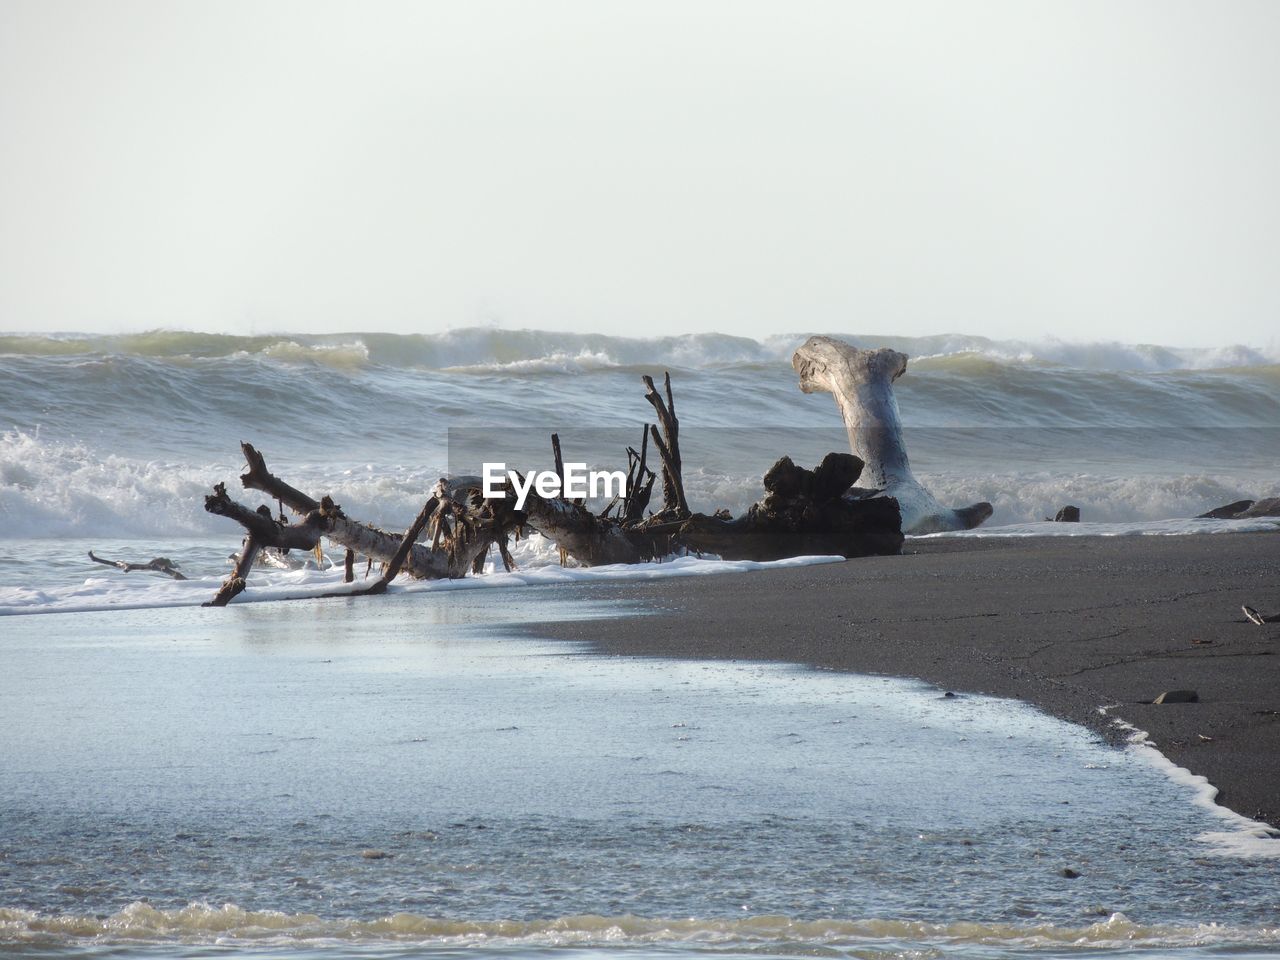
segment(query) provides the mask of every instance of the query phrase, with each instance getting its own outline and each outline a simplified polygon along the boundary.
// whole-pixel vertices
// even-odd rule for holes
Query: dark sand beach
[[[535,626],[538,635],[593,643],[601,652],[620,655],[784,661],[846,671],[916,677],[949,690],[1021,699],[1057,716],[1121,738],[1110,718],[1117,717],[1143,730],[1166,756],[1219,787],[1219,803],[1249,817],[1280,825],[1280,623],[1255,626],[1240,611],[1245,602],[1270,615],[1280,611],[1280,536],[1262,533],[1173,536],[908,540],[903,556],[772,571],[646,583],[630,581],[574,587],[592,598],[631,604],[642,615]],[[1196,703],[1151,704],[1160,693],[1190,688],[1200,695]]]

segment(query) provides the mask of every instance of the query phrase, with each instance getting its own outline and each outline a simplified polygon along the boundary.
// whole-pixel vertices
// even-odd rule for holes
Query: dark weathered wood
[[[259,548],[272,547],[284,550],[312,550],[318,545],[326,530],[327,519],[321,510],[310,511],[301,524],[282,524],[271,516],[271,511],[264,504],[255,511],[231,499],[227,494],[224,483],[215,485],[213,494],[206,497],[205,508],[207,512],[234,520],[253,535]]]
[[[252,532],[244,540],[235,568],[225,581],[212,600],[206,602],[201,606],[212,607],[224,607],[245,589],[248,575],[253,566],[261,546]]]
[[[730,560],[772,560],[809,555],[837,555],[847,557],[900,554],[903,541],[899,508],[895,499],[882,497],[855,499],[842,496],[858,477],[862,467],[861,460],[848,454],[830,453],[813,471],[796,466],[787,456],[777,461],[763,477],[767,495],[738,519],[693,515],[679,529],[678,540],[697,552],[713,553]]]
[[[157,557],[145,563],[137,563],[110,560],[96,556],[93,551],[89,551],[88,556],[91,561],[101,564],[114,567],[125,572],[144,571],[161,573],[179,581],[188,579],[177,569],[178,565],[166,557]]]
[[[258,490],[283,503],[296,513],[304,515],[320,508],[320,502],[299,491],[273,475],[267,468],[263,456],[250,443],[242,442],[241,448],[249,469],[240,478],[243,486],[247,489]]]
[[[304,518],[291,524],[235,503],[218,487],[206,508],[241,523],[258,547],[313,548],[322,536],[345,548],[344,579],[353,581],[355,553],[383,564],[383,576],[361,593],[381,593],[399,572],[420,578],[459,577],[482,570],[489,547],[496,546],[506,570],[514,567],[507,540],[529,529],[553,541],[565,563],[570,556],[585,566],[635,563],[686,550],[715,553],[728,558],[770,559],[814,553],[854,556],[900,552],[902,540],[900,505],[880,489],[858,490],[852,486],[864,466],[858,457],[832,453],[814,470],[801,469],[784,456],[765,475],[766,497],[743,516],[733,520],[725,510],[710,516],[692,514],[683,485],[680,426],[669,372],[660,391],[651,376],[641,378],[658,423],[644,425],[639,451],[628,448],[628,489],[597,516],[577,500],[528,493],[522,510],[516,512],[514,485],[508,481],[501,497],[484,498],[479,477],[443,478],[409,529],[399,536],[349,518],[328,496],[317,500],[271,474],[262,455],[250,443],[241,444],[248,468],[241,478],[244,487],[261,491]],[[657,473],[648,467],[650,439],[662,464],[663,509],[646,517]],[[559,435],[552,434],[552,452],[562,492],[565,470]],[[805,377],[815,376],[813,368],[804,368]],[[427,530],[430,543],[418,542]]]
[[[657,413],[661,434],[656,425],[650,425],[650,433],[663,465],[663,490],[664,500],[663,513],[683,517],[687,517],[690,513],[683,486],[681,457],[679,443],[679,422],[676,416],[669,372],[664,375],[665,401],[654,385],[653,378],[645,374],[642,378],[646,388],[646,398]]]
[[[347,549],[344,556],[344,582],[349,583],[354,582],[354,564],[355,556],[354,551]]]
[[[656,475],[647,465],[649,426],[642,428],[642,439],[640,452],[628,447],[629,468],[627,488],[621,519],[624,524],[633,525],[641,522],[644,518],[644,512],[650,502]]]
[[[551,436],[555,472],[560,482],[560,490],[563,491],[565,482],[565,472],[560,441],[559,437],[557,433],[552,433]]]
[[[527,526],[553,542],[565,555],[570,556],[584,566],[593,566],[618,563],[630,564],[653,558],[644,548],[644,539],[637,540],[614,518],[598,517],[581,504],[570,502],[561,497],[543,498],[531,489],[526,499],[523,514]]]
[[[250,443],[241,443],[249,470],[240,478],[246,488],[259,490],[280,501],[296,513],[309,515],[316,511],[323,520],[324,536],[336,544],[383,563],[388,563],[401,547],[403,537],[351,519],[327,496],[318,501],[281,480],[269,471],[261,454]],[[411,545],[400,569],[416,579],[452,579],[464,576],[472,569],[475,556],[486,552],[494,537],[503,531],[510,517],[490,512],[487,521],[468,526],[455,524],[448,526],[449,536],[430,545],[416,543]],[[480,478],[470,477],[442,479],[436,492],[437,498],[450,502],[448,513],[464,519],[473,507],[467,498],[480,487]]]

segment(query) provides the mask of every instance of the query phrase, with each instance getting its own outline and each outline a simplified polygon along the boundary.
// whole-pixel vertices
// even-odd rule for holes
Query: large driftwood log
[[[571,502],[562,497],[543,498],[531,490],[526,499],[524,510],[525,525],[553,542],[564,555],[570,556],[582,566],[636,563],[654,559],[653,551],[645,549],[647,538],[635,536],[617,519],[594,514],[581,504]]]
[[[858,499],[846,494],[865,468],[862,458],[832,453],[814,470],[802,469],[783,456],[763,478],[767,496],[734,521],[725,511],[712,516],[691,513],[683,486],[678,420],[669,373],[660,393],[650,376],[642,379],[659,424],[645,426],[639,452],[629,447],[627,491],[597,515],[579,502],[527,492],[522,511],[515,510],[516,493],[509,480],[501,497],[484,498],[481,477],[447,477],[438,483],[410,528],[400,536],[349,518],[328,496],[318,500],[271,474],[261,453],[248,443],[241,444],[248,468],[241,478],[243,487],[264,493],[303,518],[295,524],[276,519],[265,505],[255,510],[233,501],[220,484],[206,501],[206,510],[235,520],[248,532],[236,569],[213,602],[221,606],[242,590],[254,558],[262,549],[312,549],[324,538],[346,549],[345,580],[351,583],[356,553],[385,564],[382,577],[362,593],[381,593],[400,571],[420,579],[455,578],[479,571],[491,546],[496,546],[507,569],[513,568],[507,538],[529,528],[557,544],[563,561],[571,556],[583,566],[638,563],[687,549],[734,559],[771,559],[816,554],[855,556],[899,553],[903,536],[899,503],[891,496]],[[887,378],[879,402],[887,403],[895,440],[872,448],[880,457],[872,483],[903,473],[910,479]],[[662,464],[663,509],[645,516],[657,474],[647,466],[650,439]],[[564,478],[563,457],[558,435],[551,437],[556,472]],[[802,384],[817,376],[817,365],[806,361]],[[430,533],[429,544],[417,540],[425,528]]]
[[[679,432],[670,375],[664,374],[665,400],[650,376],[642,376],[647,398],[656,412],[659,424],[644,427],[640,452],[628,447],[628,479],[617,517],[609,515],[618,502],[614,501],[597,515],[580,503],[560,496],[545,498],[529,490],[520,522],[555,543],[563,558],[570,557],[583,566],[647,562],[682,548],[678,541],[679,524],[691,515],[683,487]],[[647,465],[648,444],[651,437],[662,464],[664,506],[657,515],[643,515],[649,504],[656,475]],[[552,446],[556,472],[563,478],[563,459],[559,437],[552,434]],[[508,499],[514,495],[509,483],[506,489]]]
[[[892,383],[906,371],[908,356],[890,349],[864,350],[830,337],[810,337],[794,354],[792,364],[800,379],[800,389],[806,393],[824,391],[832,393],[844,419],[852,451],[866,463],[862,482],[899,502],[904,533],[919,534],[975,528],[991,515],[993,506],[985,501],[958,509],[946,508],[916,480],[910,468]]]
[[[504,544],[507,531],[515,522],[512,510],[502,508],[501,502],[489,503],[480,498],[481,480],[477,477],[441,479],[432,494],[438,504],[432,515],[434,539],[432,544],[412,543],[403,561],[403,572],[417,579],[455,579],[465,576],[500,538]],[[318,511],[324,522],[323,535],[331,541],[356,553],[384,563],[390,562],[401,548],[403,537],[351,519],[327,497],[319,501],[285,483],[268,470],[263,457],[250,443],[241,444],[249,468],[240,478],[244,488],[261,491],[304,517]]]
[[[767,495],[740,517],[732,520],[695,515],[680,528],[679,540],[700,552],[714,553],[727,560],[773,560],[805,555],[837,555],[851,557],[900,554],[903,540],[898,504],[894,499],[883,497],[852,499],[843,495],[859,477],[863,462],[850,454],[831,453],[813,471],[796,466],[788,456],[777,461],[763,477]]]
[[[570,556],[583,566],[643,562],[684,550],[718,555],[726,559],[768,560],[815,554],[851,556],[899,554],[903,542],[898,504],[893,499],[857,500],[843,498],[864,467],[861,459],[847,454],[830,454],[814,471],[799,468],[784,456],[763,478],[767,496],[739,519],[691,513],[684,493],[677,418],[669,373],[664,378],[664,393],[659,392],[650,376],[641,378],[662,427],[648,426],[639,453],[629,448],[628,494],[619,517],[609,517],[612,504],[598,516],[581,504],[560,497],[542,498],[531,490],[525,502],[523,523],[556,544],[564,558]],[[660,513],[641,518],[656,475],[645,466],[650,437],[662,463],[664,504]],[[557,472],[562,461],[558,436],[552,439]]]

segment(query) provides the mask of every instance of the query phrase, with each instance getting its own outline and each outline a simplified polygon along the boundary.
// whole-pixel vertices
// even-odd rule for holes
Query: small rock
[[[1240,514],[1254,506],[1255,501],[1249,500],[1240,500],[1213,509],[1197,516],[1197,519],[1234,519],[1239,518]]]
[[[1069,868],[1063,868],[1059,874],[1065,878],[1072,879],[1078,878],[1082,875],[1073,869]]]
[[[368,860],[377,860],[390,858],[392,854],[386,852],[378,849],[366,849],[361,851],[361,857]]]
[[[1194,690],[1180,689],[1161,693],[1152,703],[1157,704],[1190,703],[1195,703],[1199,701],[1198,693]]]
[[[1081,516],[1081,512],[1079,506],[1067,505],[1060,509],[1054,517],[1054,522],[1080,522]]]
[[[1259,500],[1240,512],[1237,516],[1241,518],[1266,517],[1273,517],[1280,516],[1280,496]]]

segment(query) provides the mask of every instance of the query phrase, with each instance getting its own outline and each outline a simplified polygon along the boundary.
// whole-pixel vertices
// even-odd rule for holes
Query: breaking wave
[[[754,339],[715,334],[645,339],[551,332],[471,329],[428,335],[363,334],[247,337],[167,331],[115,336],[0,336],[0,538],[206,536],[227,529],[202,511],[204,494],[219,480],[236,489],[242,439],[259,445],[278,472],[305,490],[330,495],[355,517],[399,530],[415,515],[428,488],[445,472],[475,472],[486,459],[544,465],[550,432],[558,430],[574,457],[613,470],[649,415],[638,375],[671,369],[682,420],[686,487],[694,509],[742,512],[761,495],[761,474],[783,452],[808,465],[848,443],[831,398],[801,394],[788,360],[801,335]],[[896,386],[914,469],[946,503],[992,502],[996,512],[986,527],[1037,521],[1067,503],[1080,505],[1089,521],[1140,522],[1189,517],[1227,502],[1278,495],[1274,465],[1280,454],[1280,363],[1244,346],[1202,351],[1114,344],[1027,344],[956,335],[924,338],[847,337],[868,346],[888,344],[911,353],[913,365]],[[454,456],[463,433],[474,439],[465,455]]]
[[[242,467],[234,440],[228,438],[220,460],[139,457],[101,452],[81,442],[64,442],[21,431],[0,432],[0,540],[59,537],[148,538],[226,535],[227,522],[204,512],[203,503],[213,484],[221,481],[234,490]],[[1043,469],[984,471],[980,462],[971,461],[967,470],[942,472],[920,471],[921,478],[946,502],[967,503],[983,500],[995,504],[995,516],[977,532],[984,534],[1001,525],[1038,522],[1067,502],[1080,506],[1089,521],[1141,523],[1191,517],[1226,502],[1280,495],[1280,486],[1270,475],[1239,476],[1228,471],[1189,473],[1174,470],[1158,476],[1082,470],[1047,471]],[[296,486],[317,495],[328,494],[351,515],[388,529],[404,529],[416,514],[427,492],[448,469],[442,450],[411,463],[386,460],[362,463],[285,460],[271,462]],[[733,465],[731,448],[719,452],[725,469],[689,469],[684,483],[692,508],[708,512],[724,508],[738,515],[763,495],[761,464],[751,469]]]
[[[288,334],[251,336],[156,330],[139,334],[95,335],[0,335],[0,355],[31,356],[113,355],[175,360],[260,356],[284,363],[312,363],[340,369],[357,369],[368,364],[407,368],[567,373],[588,369],[644,365],[692,369],[785,362],[809,333],[778,335],[759,340],[720,333],[644,338],[532,330],[466,328],[431,334],[351,333],[341,334]],[[825,331],[863,347],[889,346],[907,353],[919,363],[932,364],[954,357],[982,358],[999,363],[1142,372],[1276,366],[1280,361],[1280,352],[1239,345],[1202,348],[1182,348],[1114,342],[1006,341],[961,334],[909,337],[829,331]]]

